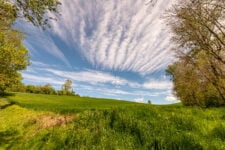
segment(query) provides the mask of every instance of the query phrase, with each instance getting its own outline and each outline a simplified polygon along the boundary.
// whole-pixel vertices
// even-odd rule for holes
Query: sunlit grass
[[[9,99],[17,104],[1,109],[0,112],[0,147],[3,149],[89,149],[225,149],[225,108],[216,108],[204,109],[196,107],[185,107],[181,105],[171,105],[159,106],[131,103],[129,102],[98,99],[42,95],[26,94],[19,94]],[[42,125],[46,122],[53,122],[47,125]],[[0,104],[6,100],[0,99]],[[59,119],[68,118],[66,121]]]
[[[109,109],[117,107],[124,107],[132,105],[143,105],[137,103],[125,101],[107,99],[93,98],[87,97],[67,96],[48,95],[36,94],[21,93],[17,93],[16,96],[10,97],[9,100],[23,107],[30,108],[36,110],[43,110],[52,111],[58,113],[68,113],[79,112],[85,110],[93,110],[98,109],[96,110],[103,109]]]

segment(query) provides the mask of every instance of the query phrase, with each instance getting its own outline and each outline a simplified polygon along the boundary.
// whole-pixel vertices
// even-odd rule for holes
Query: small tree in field
[[[64,81],[66,82],[62,85],[62,89],[63,95],[70,95],[72,88],[72,80],[68,79]]]

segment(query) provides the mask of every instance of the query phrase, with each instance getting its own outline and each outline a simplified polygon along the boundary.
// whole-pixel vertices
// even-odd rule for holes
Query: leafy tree
[[[192,1],[187,0],[183,1],[180,1],[173,9],[168,12],[167,18],[173,34],[172,41],[176,44],[175,51],[179,60],[172,65],[168,67],[167,72],[171,76],[174,83],[174,89],[176,94],[184,104],[189,105],[204,105],[204,106],[225,104],[225,33],[225,5],[224,1],[218,0],[198,0]]]
[[[36,91],[36,87],[33,85],[27,85],[26,88],[26,92],[29,93],[35,93]]]
[[[65,82],[62,86],[63,95],[69,95],[71,93],[72,85],[72,80],[68,79],[66,80],[65,81]]]
[[[27,50],[23,45],[22,42],[23,37],[21,32],[15,30],[11,30],[4,33],[5,32],[0,31],[0,94],[3,94],[6,88],[20,81],[21,77],[20,73],[16,72],[21,70],[26,69],[26,67],[29,63],[29,58]]]
[[[0,14],[0,15],[3,21],[4,20],[4,24],[8,24],[7,23],[3,18],[7,18],[8,19],[12,17],[17,18],[23,18],[32,23],[33,25],[38,26],[45,28],[47,26],[49,26],[48,22],[50,21],[48,20],[54,19],[54,20],[56,19],[46,14],[49,14],[49,12],[55,13],[59,13],[57,9],[57,7],[61,4],[59,0],[12,0],[14,1],[8,0],[0,0],[1,9]],[[13,19],[13,22],[8,22],[9,26],[10,25],[15,21]]]
[[[46,94],[55,94],[56,93],[55,90],[51,85],[52,84],[45,84],[44,86],[40,86],[40,90],[41,92],[39,93]]]
[[[20,81],[22,77],[18,71],[23,70],[30,64],[29,59],[28,52],[22,42],[24,38],[23,33],[17,30],[13,29],[13,26],[16,19],[20,18],[24,18],[29,21],[36,26],[40,26],[44,28],[48,25],[48,20],[52,18],[45,15],[49,12],[57,12],[57,6],[60,4],[58,0],[44,0],[40,1],[34,0],[13,0],[15,1],[7,0],[0,0],[0,95],[4,94],[6,88]]]
[[[222,100],[218,91],[209,78],[209,71],[208,73],[209,68],[207,64],[206,64],[200,59],[195,65],[191,63],[186,62],[185,60],[181,60],[169,66],[167,70],[167,75],[171,75],[174,85],[174,89],[175,93],[184,105],[188,105],[190,106],[195,105],[208,107],[211,106],[218,106],[224,104]],[[198,69],[195,68],[198,67]]]
[[[21,82],[19,81],[18,83],[14,84],[8,88],[7,89],[6,91],[13,92],[26,92],[26,85],[25,85]]]
[[[26,92],[29,93],[44,94],[56,94],[56,93],[55,89],[50,85],[52,84],[46,84],[44,85],[37,86],[33,85],[27,85],[26,88]],[[19,92],[21,91],[16,91]]]
[[[225,5],[224,1],[218,0],[197,0],[193,1],[187,0],[183,1],[179,0],[179,4],[175,5],[173,9],[168,13],[168,21],[173,33],[173,40],[177,45],[179,49],[176,49],[180,55],[194,56],[200,52],[205,51],[207,55],[210,55],[220,62],[225,64],[224,52],[225,50],[225,29],[224,25],[225,25],[224,21],[225,15]]]

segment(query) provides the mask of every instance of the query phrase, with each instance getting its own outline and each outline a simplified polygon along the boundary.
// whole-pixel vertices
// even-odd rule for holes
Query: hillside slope
[[[123,101],[85,98],[55,96],[28,94],[15,94],[17,95],[5,98],[0,98],[0,149],[225,149],[225,108],[219,108],[203,109],[195,107],[184,107],[180,105],[173,105],[157,106],[144,104],[140,104]],[[13,105],[9,105],[8,99],[14,102]],[[1,106],[7,105],[6,108]]]

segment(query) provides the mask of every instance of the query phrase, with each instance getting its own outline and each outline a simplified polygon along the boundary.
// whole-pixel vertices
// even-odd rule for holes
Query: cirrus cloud
[[[70,45],[72,42],[79,46],[79,50],[89,63],[98,68],[104,68],[112,70],[131,71],[139,73],[143,75],[151,73],[165,68],[173,59],[173,54],[170,50],[169,32],[161,18],[165,10],[169,8],[173,4],[174,0],[167,1],[161,0],[148,1],[138,0],[121,1],[117,0],[106,1],[96,0],[86,0],[85,2],[80,0],[74,0],[70,1],[62,1],[62,5],[60,9],[62,15],[58,18],[59,22],[52,22],[54,33]]]

